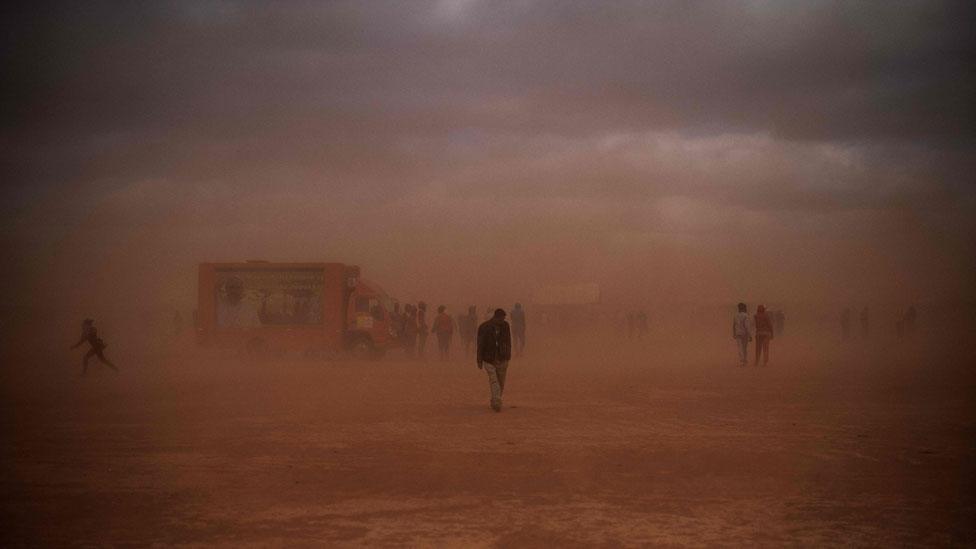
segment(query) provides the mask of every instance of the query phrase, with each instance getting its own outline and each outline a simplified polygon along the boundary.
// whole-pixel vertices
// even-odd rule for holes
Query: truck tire
[[[370,359],[374,357],[376,352],[375,348],[371,340],[367,337],[362,336],[354,338],[350,343],[349,350],[353,358],[358,359]]]

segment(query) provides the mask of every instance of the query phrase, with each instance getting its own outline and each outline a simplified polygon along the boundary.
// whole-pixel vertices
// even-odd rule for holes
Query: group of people
[[[916,327],[917,313],[915,306],[911,305],[897,320],[895,324],[896,337],[900,340],[906,337],[910,337],[914,335]],[[842,311],[840,320],[842,336],[844,340],[849,340],[852,336],[852,319],[853,315],[852,310],[848,307]],[[869,339],[871,332],[870,312],[868,307],[864,306],[860,312],[859,316],[860,328],[860,335],[862,339]]]
[[[442,360],[448,360],[454,332],[460,332],[465,356],[469,356],[472,344],[476,342],[475,353],[477,367],[487,372],[491,397],[490,405],[493,410],[500,411],[508,364],[512,356],[514,335],[516,353],[520,355],[524,352],[526,328],[525,312],[520,303],[516,303],[512,311],[512,321],[511,325],[505,319],[507,315],[503,309],[494,309],[490,318],[479,325],[476,307],[470,306],[466,314],[454,319],[447,313],[444,305],[438,306],[437,313],[429,327],[427,321],[427,305],[422,301],[415,304],[406,304],[401,312],[399,303],[395,304],[391,317],[392,326],[403,344],[408,357],[424,357],[428,335],[433,332],[437,338],[439,355]],[[82,375],[87,373],[89,360],[95,356],[104,364],[117,372],[117,367],[104,356],[104,349],[108,346],[98,335],[93,318],[83,320],[81,336],[71,349],[87,342],[90,348],[84,357]]]
[[[427,304],[421,301],[416,304],[404,304],[401,311],[400,303],[395,303],[394,308],[390,315],[392,327],[409,359],[426,358],[426,347],[428,336],[434,334],[437,340],[439,360],[449,360],[455,333],[459,335],[464,357],[470,356],[476,340],[479,321],[476,306],[469,306],[466,313],[453,317],[448,313],[446,305],[440,305],[437,309],[437,313],[429,325],[427,318]],[[525,312],[520,302],[516,303],[511,314],[511,326],[514,337],[516,355],[521,355],[524,350],[526,327]]]
[[[404,348],[407,358],[413,358],[419,354],[420,358],[425,356],[427,338],[430,331],[427,321],[427,304],[421,300],[416,305],[408,303],[404,305],[402,311],[399,303],[394,303],[394,309],[390,314],[392,328]]]
[[[453,318],[448,314],[444,305],[438,306],[437,313],[429,327],[427,323],[427,305],[422,301],[415,304],[405,304],[401,312],[399,303],[395,304],[391,316],[392,326],[403,344],[407,358],[424,358],[428,333],[434,333],[437,339],[440,360],[449,360],[454,332],[459,332],[465,356],[470,356],[470,351],[474,343],[477,367],[486,372],[489,382],[491,408],[497,412],[501,410],[503,393],[506,381],[508,364],[512,357],[514,338],[514,351],[520,356],[524,351],[526,328],[525,311],[520,303],[516,303],[512,311],[512,322],[505,321],[507,314],[502,308],[494,309],[490,318],[478,324],[477,307],[469,306],[466,313]]]
[[[776,333],[781,333],[783,329],[777,330],[774,321],[780,315],[770,315],[763,305],[759,305],[751,323],[746,304],[740,302],[737,306],[737,312],[733,319],[732,336],[737,343],[739,364],[744,367],[748,364],[748,345],[755,338],[756,345],[755,349],[755,365],[759,366],[762,359],[762,365],[768,364],[770,343]],[[785,323],[785,314],[782,319]]]

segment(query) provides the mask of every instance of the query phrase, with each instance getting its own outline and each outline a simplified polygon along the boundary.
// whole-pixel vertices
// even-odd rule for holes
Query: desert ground
[[[796,333],[772,342],[773,361],[766,367],[737,368],[732,341],[656,335],[642,341],[608,338],[531,341],[526,356],[511,362],[503,412],[489,410],[487,380],[471,359],[408,361],[394,353],[379,362],[325,361],[292,358],[258,361],[223,352],[179,346],[167,351],[117,353],[120,375],[98,366],[80,378],[80,351],[9,360],[2,374],[1,541],[3,547],[137,545],[245,546],[435,546],[446,547],[703,546],[936,546],[976,544],[976,383],[972,343],[963,338],[948,344],[875,342],[839,344],[833,336]]]

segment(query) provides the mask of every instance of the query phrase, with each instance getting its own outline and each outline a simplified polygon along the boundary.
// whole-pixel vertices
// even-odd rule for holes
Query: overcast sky
[[[598,282],[613,293],[649,300],[883,300],[973,297],[976,271],[976,112],[973,2],[767,1],[560,2],[455,0],[427,2],[80,2],[3,8],[3,242],[24,260],[4,269],[12,281],[71,269],[76,288],[191,274],[196,261],[253,258],[351,261],[404,299],[509,299],[545,283]],[[183,286],[174,285],[165,298],[180,300]]]

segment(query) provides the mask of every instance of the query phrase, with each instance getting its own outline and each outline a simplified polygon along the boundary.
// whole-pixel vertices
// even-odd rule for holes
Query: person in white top
[[[748,343],[752,340],[752,336],[749,318],[747,312],[747,306],[740,302],[737,307],[738,311],[733,320],[732,331],[733,339],[737,342],[740,364],[742,366],[746,366],[748,354]]]

